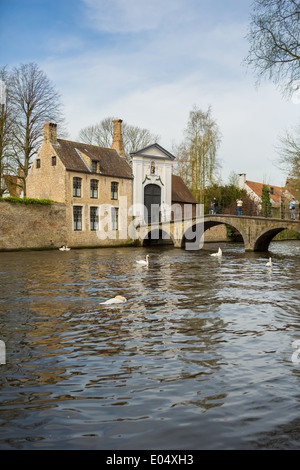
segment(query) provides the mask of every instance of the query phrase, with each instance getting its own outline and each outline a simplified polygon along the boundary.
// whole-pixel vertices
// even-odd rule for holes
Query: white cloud
[[[163,2],[160,0],[100,0],[83,0],[87,7],[87,16],[97,30],[113,33],[121,33],[146,31],[158,28],[162,24],[163,20],[167,20],[175,11],[181,10],[183,5],[181,0],[173,0],[170,2]]]
[[[85,73],[80,77],[76,72],[76,63],[67,65],[71,79],[63,90],[69,126],[72,131],[72,138],[76,138],[81,128],[99,121],[108,116],[118,117],[131,124],[147,128],[153,133],[161,136],[161,144],[172,152],[173,143],[180,143],[183,137],[183,131],[186,126],[189,113],[195,105],[205,110],[211,104],[213,116],[217,121],[223,136],[219,154],[223,164],[222,180],[226,181],[231,170],[247,173],[248,178],[255,181],[261,181],[263,177],[269,179],[272,184],[280,185],[283,181],[281,173],[274,167],[273,162],[276,156],[275,147],[278,142],[278,134],[286,127],[293,125],[298,118],[299,108],[291,102],[282,101],[280,94],[269,83],[256,90],[249,80],[228,82],[216,81],[207,82],[202,76],[199,80],[197,74],[160,84],[150,84],[144,87],[131,86],[130,79],[124,71],[123,81],[118,74],[118,67],[111,64],[92,64],[83,66]],[[107,81],[107,76],[113,77]]]
[[[116,116],[131,124],[147,128],[152,132],[161,136],[161,144],[171,151],[173,143],[180,143],[189,114],[194,105],[204,109],[211,105],[213,114],[219,125],[223,136],[220,153],[223,164],[223,180],[226,181],[230,171],[246,172],[250,180],[262,181],[263,176],[269,178],[272,184],[282,184],[282,175],[273,165],[278,134],[285,128],[295,124],[298,118],[299,107],[282,99],[279,93],[269,82],[255,91],[253,80],[246,76],[241,64],[247,48],[244,40],[245,24],[231,21],[221,24],[222,14],[211,28],[197,20],[190,18],[187,13],[180,29],[176,29],[176,21],[171,22],[171,14],[165,28],[161,27],[168,13],[164,3],[158,7],[158,2],[134,2],[135,8],[131,9],[134,1],[106,0],[83,0],[92,10],[98,28],[108,28],[112,31],[124,31],[141,32],[135,42],[126,43],[128,36],[109,45],[96,43],[87,51],[83,51],[75,57],[45,62],[42,67],[58,86],[65,102],[67,118],[72,138],[76,139],[81,128],[99,121],[108,116]],[[181,0],[172,2],[173,12],[183,4]],[[158,28],[152,33],[149,27]],[[154,15],[154,5],[158,9]]]
[[[66,54],[70,52],[75,52],[82,51],[84,47],[84,40],[76,35],[71,33],[67,34],[62,33],[58,34],[58,33],[54,36],[52,35],[47,37],[45,41],[45,46],[48,51],[52,54]]]

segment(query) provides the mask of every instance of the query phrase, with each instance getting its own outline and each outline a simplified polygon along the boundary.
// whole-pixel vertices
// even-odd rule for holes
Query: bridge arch
[[[254,251],[268,251],[269,246],[273,238],[279,233],[287,229],[287,227],[285,226],[279,225],[276,227],[269,227],[265,229],[257,236],[255,241],[254,244]],[[300,233],[300,229],[296,227],[294,230]]]
[[[200,222],[197,224],[193,224],[192,226],[187,229],[183,235],[181,242],[181,248],[185,248],[186,244],[187,243],[193,241],[192,234],[192,232],[196,232],[198,224],[203,224],[203,235],[205,239],[205,231],[215,226],[220,225],[228,225],[232,227],[236,230],[238,231],[242,238],[244,245],[246,245],[247,234],[246,234],[244,230],[238,223],[234,224],[233,224],[231,220],[230,221],[224,220],[221,221],[216,218],[215,221],[213,218],[208,220],[204,220],[204,222]],[[195,249],[197,249],[196,246]]]
[[[169,245],[174,245],[175,247],[175,241],[173,235],[168,231],[164,230],[160,228],[155,228],[149,230],[144,237],[142,241],[142,246]]]

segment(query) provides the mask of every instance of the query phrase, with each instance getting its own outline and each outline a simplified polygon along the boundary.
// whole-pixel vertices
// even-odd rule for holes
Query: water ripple
[[[299,242],[272,244],[273,270],[268,270],[265,265],[268,254],[246,254],[239,245],[224,245],[222,260],[216,260],[209,256],[211,245],[198,252],[187,252],[170,248],[150,248],[150,268],[142,269],[134,262],[145,255],[142,249],[73,250],[64,257],[58,252],[3,253],[0,259],[0,318],[1,338],[6,343],[7,363],[1,366],[1,401],[0,448],[5,449],[144,449],[216,449],[298,448],[300,443],[300,433],[293,425],[299,410],[299,390],[300,368],[291,361],[292,342],[300,338],[299,273]],[[109,307],[99,303],[117,294],[123,295],[129,300],[125,304]]]

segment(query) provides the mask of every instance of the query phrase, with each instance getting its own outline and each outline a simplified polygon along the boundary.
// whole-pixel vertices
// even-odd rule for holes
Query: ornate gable
[[[173,161],[176,157],[159,145],[160,144],[155,143],[135,152],[131,154],[131,157],[138,157],[158,159],[168,159]]]

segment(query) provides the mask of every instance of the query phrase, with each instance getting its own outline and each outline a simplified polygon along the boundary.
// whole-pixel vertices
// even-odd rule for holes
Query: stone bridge
[[[271,241],[277,234],[286,229],[293,230],[300,233],[300,220],[292,220],[245,216],[225,215],[205,215],[201,217],[178,220],[167,222],[153,223],[150,225],[140,225],[136,230],[138,241],[143,246],[151,244],[172,243],[175,247],[190,250],[198,250],[203,246],[204,236],[204,232],[211,227],[221,224],[227,224],[235,229],[239,232],[243,239],[245,251],[267,251]]]

